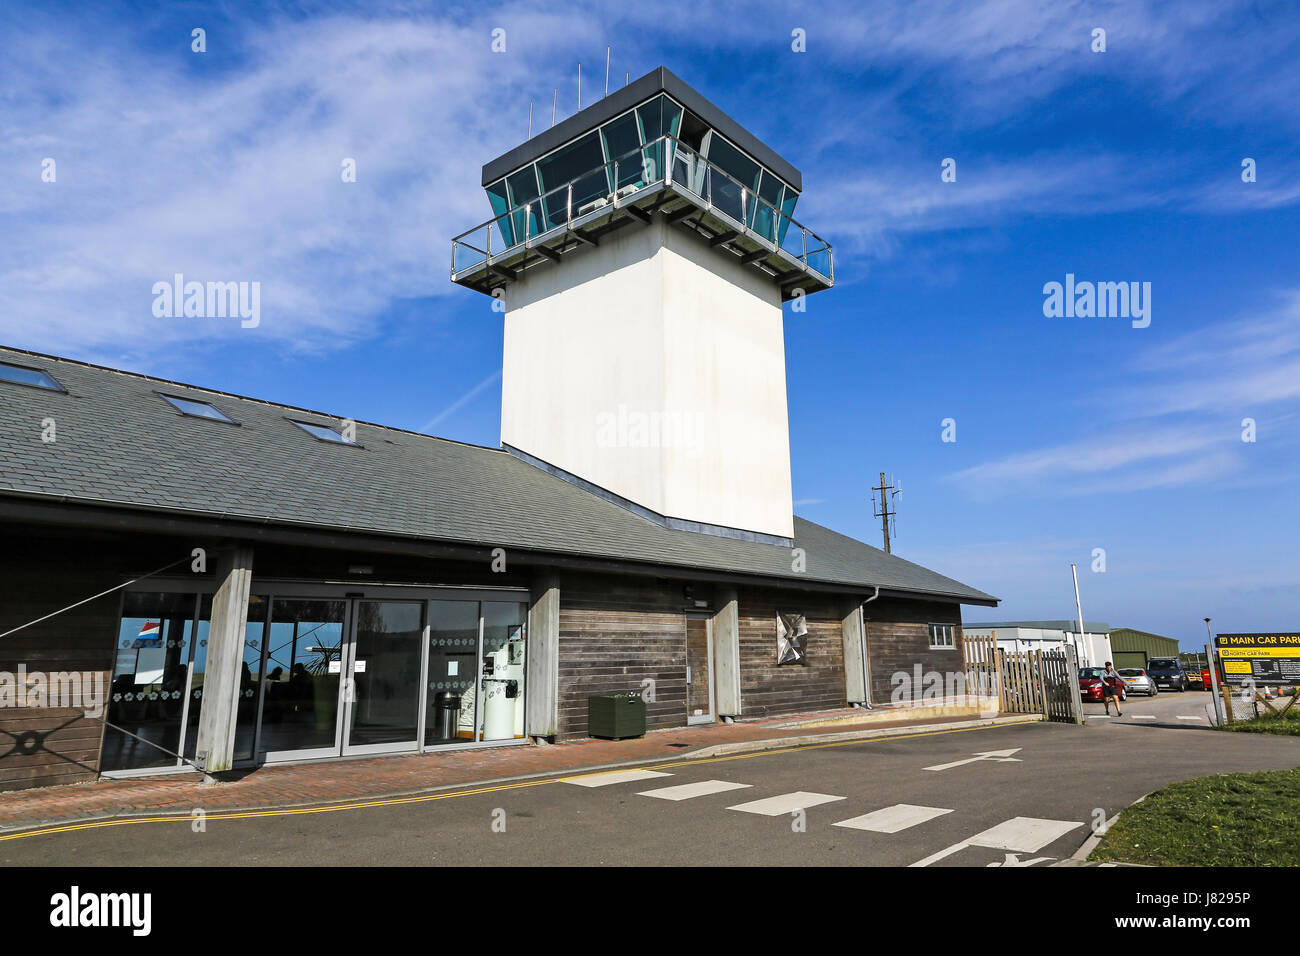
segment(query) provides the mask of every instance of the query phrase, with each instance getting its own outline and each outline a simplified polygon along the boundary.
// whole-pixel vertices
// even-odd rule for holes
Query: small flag
[[[160,622],[146,621],[133,644],[133,649],[150,648],[157,648],[161,646]]]

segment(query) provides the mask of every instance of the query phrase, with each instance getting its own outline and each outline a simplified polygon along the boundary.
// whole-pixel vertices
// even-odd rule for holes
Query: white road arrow
[[[985,752],[979,752],[973,757],[949,763],[922,768],[931,771],[940,771],[976,762],[987,760],[1002,762],[1020,762],[1020,758],[1016,758],[1012,756],[1023,748],[1015,748],[1006,750]]]
[[[1043,862],[1050,861],[1054,858],[1044,856],[1034,857],[1021,861],[1017,853],[1005,853],[1005,860],[1002,862],[994,862],[987,864],[987,867],[1031,867],[1038,863]]]

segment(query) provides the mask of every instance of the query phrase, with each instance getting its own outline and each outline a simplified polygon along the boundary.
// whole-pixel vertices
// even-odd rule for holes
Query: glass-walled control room
[[[255,584],[249,601],[239,682],[235,761],[244,764],[523,741],[528,599],[521,593],[388,588],[343,593],[320,585]],[[173,770],[194,760],[207,670],[212,597],[177,581],[123,594],[101,767],[104,773]]]
[[[723,174],[710,176],[707,184],[712,202],[772,242],[782,243],[800,193],[690,111],[665,94],[660,94],[485,187],[505,245],[510,246],[564,224],[569,218],[583,214],[612,195],[625,195],[663,178],[666,165],[671,162],[674,182],[703,196],[710,166]],[[762,202],[747,202],[742,191]],[[670,142],[686,149],[665,148]]]

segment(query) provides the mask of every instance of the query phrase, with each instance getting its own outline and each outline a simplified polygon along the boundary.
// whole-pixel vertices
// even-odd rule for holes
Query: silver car
[[[1155,696],[1159,692],[1156,683],[1144,669],[1136,668],[1125,668],[1118,671],[1126,686],[1128,693],[1133,694],[1144,694],[1149,697]]]

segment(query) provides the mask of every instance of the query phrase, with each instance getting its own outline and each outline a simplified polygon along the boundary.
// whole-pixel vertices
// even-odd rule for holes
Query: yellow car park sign
[[[1215,643],[1226,681],[1232,684],[1239,684],[1250,678],[1257,684],[1279,683],[1288,684],[1300,683],[1300,633],[1253,633],[1249,634],[1221,634],[1216,636]]]

